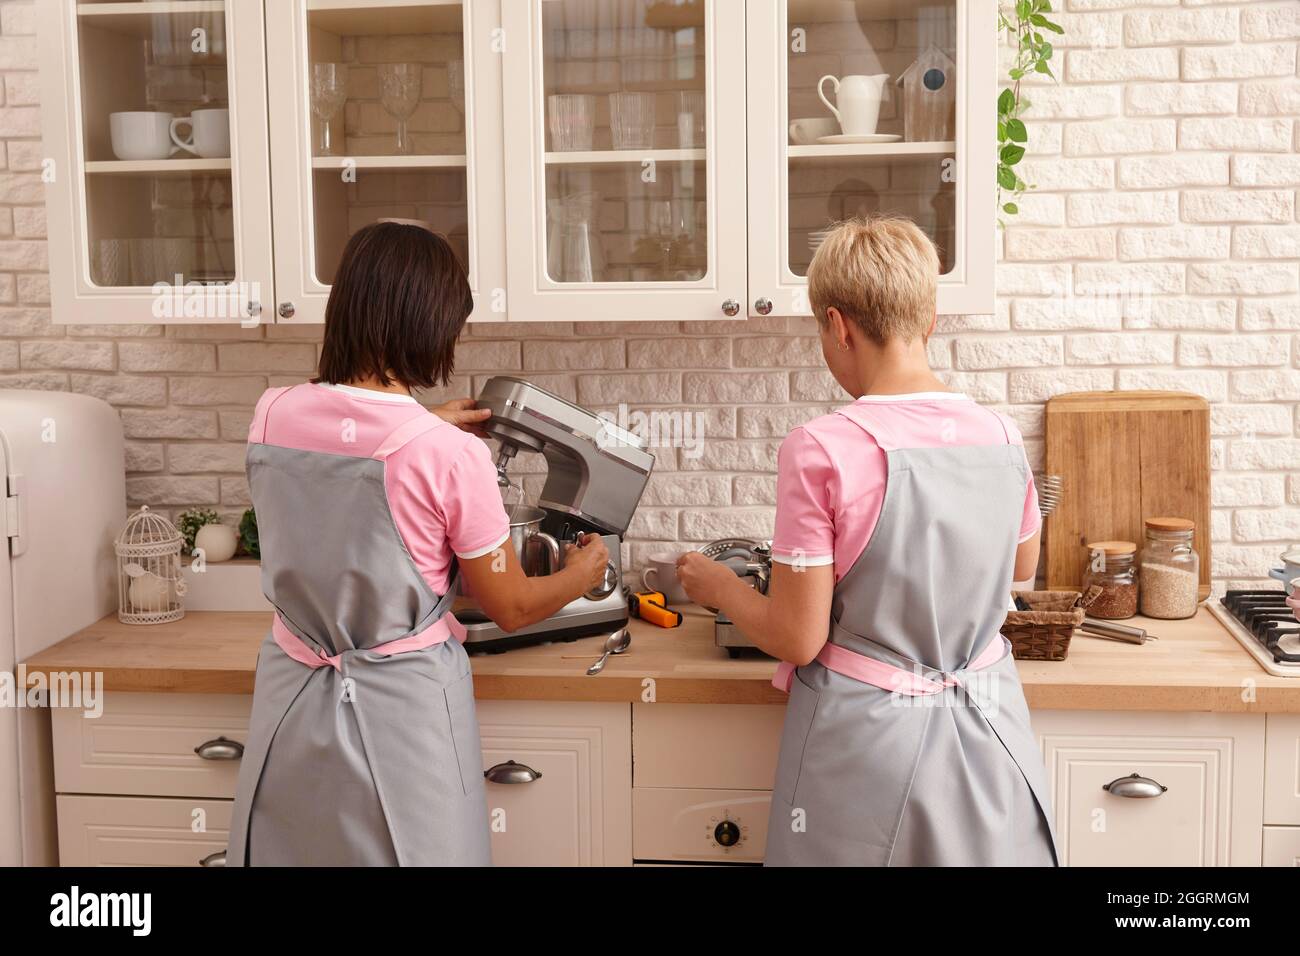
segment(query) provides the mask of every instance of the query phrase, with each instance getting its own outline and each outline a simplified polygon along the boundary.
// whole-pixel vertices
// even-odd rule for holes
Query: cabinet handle
[[[774,309],[774,303],[769,298],[761,298],[755,301],[755,310],[759,315],[764,316],[770,315]]]
[[[1104,790],[1119,797],[1132,798],[1149,798],[1158,797],[1169,789],[1153,779],[1142,776],[1135,772],[1129,776],[1118,778],[1102,786]]]
[[[487,781],[492,783],[512,785],[531,783],[541,778],[543,774],[525,765],[510,760],[504,763],[496,765],[484,772],[484,776]]]
[[[226,867],[227,850],[222,850],[203,857],[199,862],[200,867]]]
[[[260,316],[263,310],[261,303],[257,301],[249,301],[246,305],[246,312],[248,316],[254,318]]]
[[[722,311],[729,317],[733,317],[738,315],[741,309],[740,303],[733,299],[729,299],[722,305]]]
[[[287,301],[279,304],[278,311],[279,316],[286,319],[291,318],[295,315],[296,310],[293,303]]]
[[[194,752],[201,758],[207,760],[238,760],[242,758],[244,751],[244,745],[237,741],[230,740],[224,737],[219,737],[215,739],[207,741],[194,748]]]

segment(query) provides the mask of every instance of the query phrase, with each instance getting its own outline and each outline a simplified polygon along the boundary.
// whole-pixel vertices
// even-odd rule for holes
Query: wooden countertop
[[[1275,677],[1264,672],[1204,608],[1191,620],[1178,622],[1134,620],[1161,637],[1140,647],[1076,634],[1066,662],[1018,662],[1029,705],[1037,709],[1257,712],[1300,713],[1300,679]],[[611,658],[601,676],[589,677],[584,673],[600,652],[602,637],[472,657],[476,697],[483,699],[635,702],[650,699],[667,703],[781,704],[787,698],[769,685],[776,664],[764,658],[732,660],[712,642],[712,616],[700,608],[687,608],[683,627],[667,631],[634,620],[632,647],[623,655]],[[102,671],[105,690],[123,692],[251,694],[258,649],[270,626],[268,613],[192,612],[178,623],[128,627],[111,615],[25,662],[27,674],[63,671]]]

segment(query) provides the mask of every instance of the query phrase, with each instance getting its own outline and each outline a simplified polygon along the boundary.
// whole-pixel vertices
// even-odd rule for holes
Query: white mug
[[[189,117],[181,117],[171,120],[169,126],[169,137],[176,146],[203,158],[224,158],[230,156],[229,109],[195,109]],[[176,130],[181,126],[190,126],[190,135],[188,139],[179,138]]]
[[[642,572],[642,582],[646,589],[663,593],[669,607],[690,603],[690,599],[680,582],[676,574],[677,553],[661,552],[649,556],[648,560],[649,566]]]
[[[869,76],[847,76],[842,79],[827,75],[819,81],[817,89],[819,97],[840,123],[842,132],[847,135],[862,136],[871,135],[876,132],[887,74]],[[828,80],[833,84],[836,95],[836,104],[830,103],[823,90]]]
[[[180,149],[173,144],[170,136],[173,114],[164,112],[144,111],[128,111],[110,114],[110,129],[112,150],[117,159],[127,161],[155,160],[168,158]]]

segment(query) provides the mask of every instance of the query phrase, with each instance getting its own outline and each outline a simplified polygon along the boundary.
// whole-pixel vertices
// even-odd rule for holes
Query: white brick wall
[[[1171,388],[1196,391],[1213,401],[1216,579],[1254,582],[1283,545],[1300,538],[1300,231],[1296,215],[1300,176],[1300,83],[1297,72],[1300,6],[1295,0],[1060,0],[1064,37],[1056,63],[1061,85],[1033,85],[1028,175],[1038,186],[1018,222],[1000,236],[999,304],[993,316],[945,316],[930,354],[949,383],[1016,416],[1036,463],[1042,449],[1042,402],[1053,394],[1080,389]],[[172,509],[207,504],[235,514],[247,504],[241,449],[253,401],[266,386],[301,381],[313,366],[320,330],[55,326],[49,323],[37,97],[34,6],[26,0],[3,0],[0,20],[0,386],[71,389],[102,397],[121,409],[127,437],[130,499]],[[658,466],[630,535],[635,559],[667,542],[696,542],[726,534],[764,534],[773,516],[775,451],[785,431],[844,398],[821,366],[809,320],[775,318],[739,324],[476,326],[461,346],[452,394],[468,393],[495,371],[520,372],[572,399],[603,409],[628,405],[702,412],[706,440],[700,456],[660,449]]]

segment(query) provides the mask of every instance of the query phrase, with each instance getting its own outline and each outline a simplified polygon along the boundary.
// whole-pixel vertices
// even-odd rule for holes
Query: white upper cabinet
[[[810,315],[806,278],[811,259],[830,224],[864,214],[897,214],[913,220],[935,241],[940,257],[939,312],[986,313],[994,309],[995,136],[996,4],[991,0],[766,0],[748,3],[749,284],[751,314]]]
[[[499,6],[494,0],[277,0],[267,6],[268,81],[273,94],[269,103],[275,231],[276,317],[281,322],[322,322],[334,272],[348,239],[356,230],[382,219],[414,220],[447,237],[468,272],[475,299],[474,320],[504,319],[505,266],[503,224]]]
[[[809,314],[805,273],[825,228],[864,213],[895,213],[917,220],[940,248],[940,312],[993,311],[995,0],[112,0],[50,0],[40,34],[54,320],[63,323],[321,322],[340,254],[353,232],[382,218],[420,222],[447,237],[469,273],[477,321],[699,320]]]
[[[265,56],[262,0],[179,0],[135,2],[52,0],[42,4],[40,43],[52,309],[56,323],[89,323],[257,321],[272,291],[270,182],[265,114]]]
[[[745,92],[744,3],[740,0],[507,0],[503,10],[505,33],[505,133],[510,313],[512,321],[714,319],[742,316],[745,291]]]

